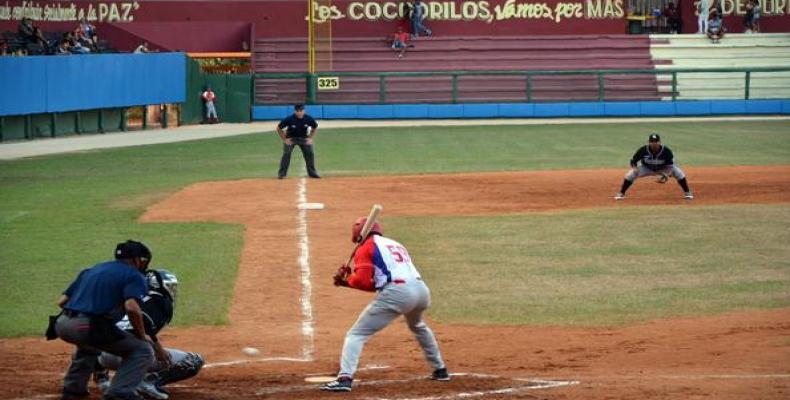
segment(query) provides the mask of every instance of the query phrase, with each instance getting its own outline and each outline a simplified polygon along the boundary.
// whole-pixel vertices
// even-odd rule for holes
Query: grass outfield
[[[790,207],[783,205],[757,205],[753,206],[663,207],[593,210],[493,217],[389,218],[387,230],[406,243],[434,294],[433,317],[446,322],[546,325],[611,325],[671,316],[710,314],[738,309],[784,307],[790,305]]]
[[[0,336],[39,335],[59,293],[81,269],[111,257],[113,244],[128,238],[144,240],[155,251],[154,265],[172,269],[182,280],[176,324],[225,324],[242,243],[241,226],[202,223],[142,224],[135,222],[145,207],[194,182],[255,177],[275,177],[281,148],[275,134],[267,134],[118,149],[0,162],[0,293]],[[790,122],[688,123],[527,126],[495,126],[322,130],[317,141],[317,167],[326,176],[544,169],[624,167],[634,150],[645,142],[648,132],[658,130],[684,166],[790,164]],[[522,298],[526,307],[564,288],[567,308],[581,311],[565,316],[565,322],[603,323],[628,319],[615,317],[632,304],[632,298],[586,297],[572,303],[581,282],[568,282],[563,286],[529,286],[536,294]],[[574,224],[593,224],[600,215],[595,212],[501,217],[503,221],[518,223],[533,218],[547,218],[539,237],[548,243],[567,243],[554,254],[544,255],[545,260],[574,267],[572,255],[581,250],[573,239]],[[481,275],[477,270],[498,256],[527,257],[532,253],[512,244],[504,247],[494,246],[463,252],[475,280]],[[447,303],[459,305],[456,310],[437,307],[437,316],[455,321],[483,321],[484,307],[471,315],[467,302]],[[711,249],[732,247],[707,220],[701,220],[693,240],[711,240]],[[473,237],[489,237],[466,220],[437,219],[447,229]],[[625,225],[654,216],[654,208],[610,214],[613,223]],[[779,273],[778,281],[789,287],[787,253],[768,265]],[[768,307],[787,304],[787,291],[761,287],[760,292],[774,292],[773,300],[752,305]],[[646,258],[659,262],[678,258],[660,247],[642,249]],[[491,316],[490,322],[553,323],[546,320],[518,319],[504,310],[502,315]],[[616,247],[597,256],[601,265],[613,265],[623,254]],[[756,214],[736,213],[733,224],[747,226],[760,220]],[[413,232],[405,225],[398,227],[399,239],[429,234],[416,225]],[[613,318],[590,320],[586,310],[610,308]],[[776,222],[786,231],[787,214],[785,206],[777,206]],[[629,243],[635,236],[612,231],[611,243]],[[455,288],[438,274],[434,290],[452,292]],[[760,245],[742,249],[754,259],[766,258]],[[725,301],[711,311],[743,307],[742,303]],[[664,291],[688,287],[687,281],[658,287]],[[681,293],[676,298],[705,303],[708,296],[685,296]],[[300,152],[295,152],[292,172],[302,170]],[[693,252],[687,256],[715,259],[716,250],[707,253]],[[449,238],[433,245],[453,247],[460,238]],[[606,269],[590,266],[589,273],[606,275]],[[506,296],[492,300],[506,305],[515,298]],[[647,310],[640,319],[664,313]],[[675,313],[695,308],[690,305],[679,305]],[[431,254],[420,254],[421,265],[430,260]],[[516,264],[508,273],[519,274],[523,267]],[[568,273],[566,278],[581,279],[583,275]],[[732,285],[753,283],[749,280],[735,280]],[[458,295],[468,289],[458,286]],[[664,216],[675,211],[662,209]]]

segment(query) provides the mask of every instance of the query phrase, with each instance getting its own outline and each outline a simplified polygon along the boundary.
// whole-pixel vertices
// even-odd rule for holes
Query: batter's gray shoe
[[[620,192],[618,192],[614,197],[615,200],[623,200],[625,198],[625,194]]]
[[[320,391],[343,392],[348,392],[352,391],[353,379],[344,377],[342,377],[327,383],[320,387]]]
[[[450,380],[450,376],[446,368],[442,368],[434,371],[433,372],[431,378],[432,380],[441,381],[448,381]]]
[[[684,193],[684,198],[688,200],[690,200],[694,199],[693,193],[689,191]]]
[[[148,398],[159,400],[166,400],[170,397],[168,394],[161,391],[152,383],[144,380],[140,384],[137,388],[137,392],[141,395]]]

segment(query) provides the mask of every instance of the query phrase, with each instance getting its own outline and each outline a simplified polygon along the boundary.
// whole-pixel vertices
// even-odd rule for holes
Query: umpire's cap
[[[661,140],[660,135],[656,133],[652,133],[649,137],[649,142],[660,142]]]
[[[141,258],[150,261],[152,257],[150,250],[143,243],[131,240],[127,240],[126,242],[120,243],[116,246],[115,253],[115,259],[122,259]]]

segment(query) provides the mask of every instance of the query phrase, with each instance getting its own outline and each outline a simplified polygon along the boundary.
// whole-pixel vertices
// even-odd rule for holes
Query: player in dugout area
[[[685,174],[675,162],[673,153],[669,147],[663,145],[659,134],[653,133],[649,135],[648,144],[639,148],[635,153],[630,161],[631,169],[626,173],[620,190],[614,197],[615,200],[624,200],[626,192],[636,179],[646,176],[659,176],[658,183],[665,183],[670,176],[675,178],[683,191],[684,198],[691,201],[694,197],[688,185]]]

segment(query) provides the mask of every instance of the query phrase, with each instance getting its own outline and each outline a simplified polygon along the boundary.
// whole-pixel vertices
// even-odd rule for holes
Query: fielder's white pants
[[[677,180],[681,180],[685,178],[685,173],[676,165],[668,166],[664,168],[655,171],[645,166],[640,164],[639,168],[635,171],[632,167],[625,175],[624,178],[632,183],[636,179],[646,176],[655,176],[659,175],[663,173],[669,176],[673,177]]]

